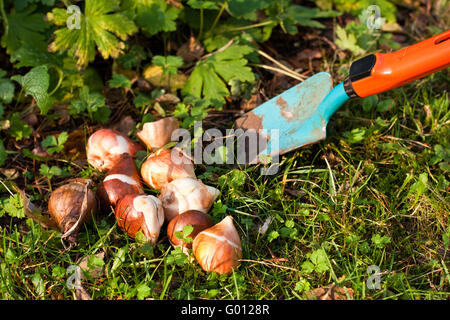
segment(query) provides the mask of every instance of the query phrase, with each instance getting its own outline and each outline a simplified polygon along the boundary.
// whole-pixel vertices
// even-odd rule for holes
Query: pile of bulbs
[[[93,133],[87,141],[87,160],[93,167],[106,174],[95,195],[91,188],[91,179],[73,179],[52,192],[48,204],[49,212],[57,223],[62,233],[62,239],[74,244],[81,225],[99,210],[105,212],[112,207],[119,227],[134,239],[140,230],[149,242],[156,245],[162,226],[167,222],[167,235],[171,244],[175,247],[181,246],[184,252],[192,250],[195,258],[205,271],[213,271],[220,274],[229,273],[237,266],[242,255],[240,238],[234,226],[232,216],[227,216],[215,226],[208,212],[219,194],[219,189],[205,185],[201,180],[196,178],[193,162],[178,149],[167,149],[163,147],[171,140],[172,132],[179,127],[178,120],[172,116],[157,121],[145,123],[141,131],[137,131],[137,138],[147,146],[151,153],[142,165],[140,172],[143,182],[150,187],[161,191],[158,197],[145,194],[142,183],[133,159],[137,152],[144,149],[141,145],[115,130],[101,129]],[[189,242],[177,237],[186,225],[190,225],[194,228],[189,236],[193,241]]]

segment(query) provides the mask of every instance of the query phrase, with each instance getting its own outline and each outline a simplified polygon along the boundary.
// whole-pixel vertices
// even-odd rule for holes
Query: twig
[[[239,259],[239,261],[244,262],[248,262],[260,264],[266,265],[279,268],[293,271],[298,272],[300,272],[300,270],[290,267],[283,266],[268,262],[255,260],[247,259]]]
[[[282,69],[277,68],[266,65],[260,64],[252,64],[253,66],[258,67],[269,70],[273,71],[278,72],[291,77],[295,79],[300,81],[304,81],[306,78],[302,76],[298,76],[298,75],[291,73],[293,72],[288,72]]]
[[[290,69],[267,54],[261,50],[257,50],[258,54],[262,55],[264,57],[272,62],[284,70],[295,75],[300,78],[307,79],[304,76]]]
[[[233,38],[227,42],[224,46],[220,48],[215,51],[205,55],[200,59],[203,60],[204,60],[213,55],[217,53],[221,52],[225,50],[234,42],[234,38]]]

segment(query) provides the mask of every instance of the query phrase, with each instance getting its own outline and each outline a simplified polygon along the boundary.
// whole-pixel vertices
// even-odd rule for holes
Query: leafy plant
[[[16,112],[9,115],[9,121],[10,125],[7,133],[18,141],[24,139],[29,138],[32,133],[32,129],[29,125],[22,121],[19,113]]]
[[[25,217],[25,213],[23,204],[22,199],[18,193],[12,195],[7,198],[1,198],[0,201],[0,217],[1,217],[6,214],[7,214],[11,217],[21,218]]]
[[[122,9],[127,11],[134,15],[136,23],[149,37],[162,31],[165,32],[176,31],[176,20],[181,10],[180,9],[168,4],[165,0],[125,0],[122,5]]]
[[[2,102],[6,104],[10,104],[14,97],[14,85],[10,79],[4,77],[8,73],[4,70],[0,69],[0,104],[1,108],[3,108],[1,104]],[[2,114],[0,114],[1,118]]]
[[[255,78],[251,68],[247,66],[248,62],[244,55],[251,53],[254,49],[249,46],[232,44],[223,51],[217,51],[207,58],[199,62],[189,78],[183,90],[184,94],[207,100],[214,106],[219,107],[225,103],[225,99],[230,93],[227,87],[228,82],[236,78],[243,82],[253,82]]]
[[[165,56],[167,57],[157,55],[152,58],[152,62],[153,64],[161,67],[163,71],[163,74],[169,75],[173,75],[177,74],[177,70],[183,65],[183,60],[181,57],[175,56]]]
[[[43,13],[35,12],[37,7],[32,5],[20,11],[18,8],[13,9],[9,14],[4,17],[3,23],[5,31],[1,39],[1,45],[6,48],[8,54],[12,54],[18,50],[23,45],[28,45],[31,47],[36,47],[41,48],[44,43],[45,46],[46,39],[43,33],[49,26],[43,19]]]
[[[109,86],[115,88],[131,88],[131,82],[125,75],[121,74],[113,74],[111,79],[108,82]]]
[[[398,49],[401,47],[397,42],[391,41],[392,34],[390,33],[383,32],[377,29],[369,29],[366,24],[368,17],[364,12],[359,15],[360,22],[359,23],[352,21],[343,28],[338,25],[336,28],[336,35],[337,37],[335,42],[338,47],[343,50],[348,50],[356,56],[361,56],[367,52],[371,52],[379,49],[380,45],[385,44],[394,49]]]
[[[119,0],[86,0],[84,13],[80,17],[80,28],[63,28],[55,31],[55,40],[51,43],[49,47],[51,51],[63,51],[68,50],[69,54],[77,59],[77,66],[80,68],[85,68],[89,62],[93,61],[95,57],[97,48],[105,60],[110,57],[117,58],[122,53],[125,46],[124,41],[129,36],[137,31],[137,28],[133,21],[125,14],[119,11]],[[56,8],[46,15],[48,20],[52,22],[57,26],[65,26],[71,15],[64,9]]]
[[[36,103],[40,109],[42,115],[47,114],[50,109],[53,105],[54,101],[48,91],[50,83],[50,77],[48,71],[48,69],[46,65],[36,67],[32,68],[28,73],[23,76],[19,75],[12,76],[11,79],[19,83],[26,95],[31,95],[36,101]]]
[[[311,273],[313,272],[322,273],[329,270],[329,264],[328,260],[327,255],[324,249],[321,248],[307,254],[307,258],[310,259],[301,264],[302,270],[302,271],[306,273]]]
[[[68,137],[68,133],[64,131],[59,134],[58,137],[56,137],[52,135],[46,137],[41,143],[42,147],[47,148],[47,153],[51,154],[56,153],[58,153],[62,151],[64,147],[64,143],[67,141]]]
[[[0,167],[3,166],[6,160],[8,155],[5,148],[2,140],[0,140]]]
[[[80,91],[79,95],[79,99],[74,99],[68,108],[69,112],[72,116],[80,116],[87,112],[88,116],[92,121],[96,121],[102,123],[106,123],[108,120],[111,112],[109,108],[105,105],[106,101],[102,94],[96,92],[90,93],[88,86],[84,86]]]
[[[39,171],[40,174],[45,177],[49,179],[53,178],[54,176],[59,177],[68,177],[72,174],[66,169],[61,169],[60,167],[56,166],[52,166],[50,167],[45,164],[41,164]]]

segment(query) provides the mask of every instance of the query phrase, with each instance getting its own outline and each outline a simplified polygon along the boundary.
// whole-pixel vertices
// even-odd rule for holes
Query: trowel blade
[[[238,140],[243,138],[249,140],[256,136],[257,140],[250,141],[246,148],[248,164],[258,163],[265,157],[283,154],[300,147],[325,139],[326,135],[326,128],[328,119],[325,119],[318,108],[321,103],[332,89],[332,78],[329,73],[321,72],[280,94],[240,117],[235,122],[235,129],[242,129],[241,136],[237,135]]]

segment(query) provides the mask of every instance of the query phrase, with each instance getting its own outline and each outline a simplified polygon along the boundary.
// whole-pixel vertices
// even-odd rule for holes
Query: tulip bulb
[[[167,117],[156,121],[148,122],[144,124],[142,129],[136,133],[137,137],[151,150],[155,151],[155,150],[159,149],[171,141],[171,136],[174,131],[179,128],[179,124],[177,119],[173,117]]]
[[[181,150],[175,149],[170,150],[168,149],[160,149],[148,157],[141,167],[141,176],[145,183],[154,189],[161,190],[164,185],[174,180],[187,177],[196,178],[192,161],[183,154]]]
[[[222,221],[210,228],[201,231],[195,238],[193,242],[193,252],[196,259],[205,272],[216,272],[220,274],[230,273],[235,268],[239,265],[239,261],[242,257],[242,253],[241,242],[237,231],[233,223],[233,218],[230,216],[226,216]]]
[[[174,247],[180,246],[187,249],[192,249],[192,242],[183,242],[183,240],[175,236],[177,232],[183,232],[183,228],[188,225],[192,225],[193,231],[187,236],[194,240],[198,233],[204,230],[213,226],[213,222],[211,218],[206,214],[200,211],[190,210],[180,214],[170,221],[167,227],[167,233],[169,240]]]
[[[181,213],[191,210],[196,210],[207,213],[216,199],[219,195],[219,190],[213,187],[203,184],[201,180],[193,178],[182,178],[171,181],[163,187],[159,196],[162,202],[163,207],[166,220],[169,221]]]
[[[103,181],[99,186],[97,192],[98,197],[101,201],[102,207],[111,206],[109,205],[115,206],[119,200],[128,194],[140,194],[144,192],[142,184],[132,157],[128,154],[122,154],[117,163],[111,170],[109,170]]]
[[[143,150],[143,147],[117,131],[110,129],[102,129],[93,133],[88,140],[86,149],[88,162],[95,168],[100,171],[107,171],[113,168],[120,158],[121,154],[129,154],[133,157],[139,150]]]
[[[127,232],[130,237],[135,238],[138,232],[142,231],[147,240],[155,245],[160,233],[160,230],[164,222],[164,213],[161,202],[158,198],[150,195],[141,194],[139,195],[127,195],[120,200],[117,205],[115,210],[115,214],[119,227],[126,232]]]
[[[67,240],[70,246],[75,245],[77,238],[78,232],[82,224],[90,219],[97,209],[97,203],[94,192],[89,188],[91,183],[91,179],[70,179],[68,183],[56,189],[51,193],[48,205],[48,210],[52,218],[54,219],[62,233],[61,240]]]

